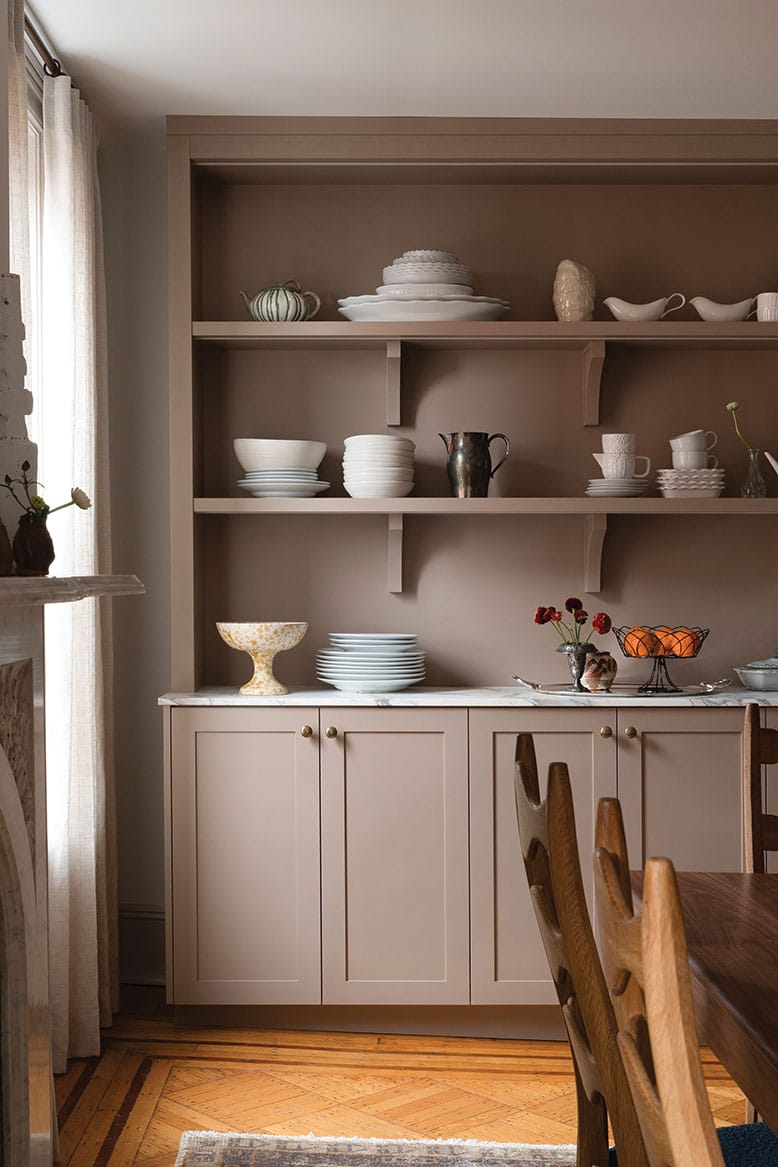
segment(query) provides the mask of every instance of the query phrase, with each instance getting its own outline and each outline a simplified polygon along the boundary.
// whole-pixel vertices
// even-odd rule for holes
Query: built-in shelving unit
[[[586,455],[569,428],[560,427],[558,464],[542,406],[587,429],[605,424],[670,437],[691,399],[705,425],[742,386],[735,355],[762,385],[770,384],[768,358],[778,351],[778,324],[692,320],[690,307],[664,321],[629,323],[606,319],[566,324],[550,318],[553,267],[566,254],[591,264],[599,281],[595,317],[606,314],[600,297],[613,293],[639,302],[676,289],[734,301],[760,290],[771,269],[718,230],[733,216],[744,222],[738,191],[747,188],[747,215],[761,215],[760,256],[770,245],[766,201],[778,177],[778,132],[774,122],[596,122],[506,119],[170,118],[171,453],[173,685],[184,690],[210,681],[203,669],[205,626],[247,587],[242,560],[279,518],[300,519],[300,547],[351,540],[349,518],[385,521],[389,593],[403,592],[403,558],[419,525],[447,516],[504,523],[505,540],[522,541],[526,520],[547,516],[549,539],[557,516],[582,522],[583,587],[598,593],[609,521],[699,518],[701,539],[719,520],[776,516],[778,500],[742,501],[729,480],[726,498],[590,498],[584,495]],[[503,296],[517,318],[477,323],[394,322],[356,323],[338,318],[337,298],[370,290],[403,238],[406,246],[442,246],[444,240],[478,271],[477,292]],[[334,493],[303,500],[230,497],[231,437],[243,432],[268,435],[327,438]],[[459,387],[470,384],[470,401],[492,402],[491,431],[513,427],[527,471],[501,470],[502,497],[471,499],[439,497],[437,430],[450,429],[469,411]],[[417,441],[417,492],[403,499],[354,499],[341,496],[333,457],[346,434],[385,427],[400,427]],[[265,323],[233,318],[241,312],[239,291],[292,276],[322,295],[322,317],[306,322]],[[289,367],[292,386],[305,385],[295,415],[278,391]],[[663,378],[673,386],[654,413],[653,391]],[[342,535],[316,525],[315,519],[342,520]],[[410,596],[416,593],[420,568],[415,554]],[[728,297],[714,285],[726,269]],[[715,265],[709,247],[714,225],[718,242]],[[549,466],[559,466],[557,496]],[[213,571],[223,555],[231,566]],[[729,372],[718,378],[714,360]]]

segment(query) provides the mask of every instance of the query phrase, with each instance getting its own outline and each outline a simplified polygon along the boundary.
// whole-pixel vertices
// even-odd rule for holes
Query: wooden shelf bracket
[[[601,589],[601,574],[602,552],[607,526],[607,514],[586,514],[585,520],[584,559],[584,590],[589,593],[599,593]]]
[[[403,532],[404,518],[403,514],[388,514],[388,528],[387,560],[388,568],[388,591],[392,594],[399,594],[403,591],[402,582]]]
[[[605,342],[601,340],[592,340],[584,347],[582,357],[583,417],[583,426],[599,425],[600,396],[602,372],[605,356]]]
[[[399,426],[401,422],[401,382],[402,342],[398,340],[387,340],[386,345],[386,384],[387,406],[387,426]]]

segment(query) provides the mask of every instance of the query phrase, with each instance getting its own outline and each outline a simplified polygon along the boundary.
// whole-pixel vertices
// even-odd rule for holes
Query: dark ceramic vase
[[[563,643],[558,646],[557,651],[567,655],[572,679],[572,690],[581,693],[587,692],[581,682],[587,655],[598,651],[595,645],[590,643],[575,644],[571,643]]]
[[[0,519],[0,576],[4,577],[12,574],[13,564],[13,552],[10,540],[5,526]]]
[[[55,554],[52,540],[47,528],[46,515],[32,515],[24,514],[20,518],[13,542],[13,554],[17,576],[47,576]]]

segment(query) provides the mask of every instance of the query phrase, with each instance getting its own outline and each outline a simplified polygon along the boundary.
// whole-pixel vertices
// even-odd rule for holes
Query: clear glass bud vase
[[[740,495],[744,498],[766,498],[766,486],[761,471],[759,461],[760,453],[759,449],[748,449],[745,473]]]

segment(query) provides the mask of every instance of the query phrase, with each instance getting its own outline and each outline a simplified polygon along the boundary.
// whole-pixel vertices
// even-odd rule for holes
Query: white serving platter
[[[502,316],[510,306],[507,302],[488,297],[467,297],[424,299],[394,299],[366,296],[340,302],[339,312],[353,322],[384,321],[434,321],[441,322],[494,320]]]

